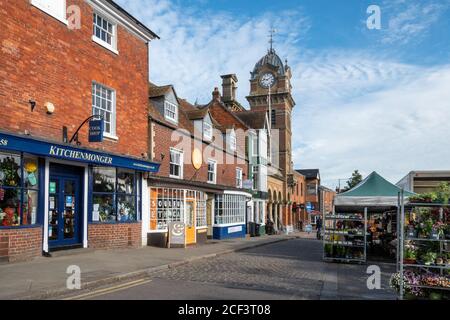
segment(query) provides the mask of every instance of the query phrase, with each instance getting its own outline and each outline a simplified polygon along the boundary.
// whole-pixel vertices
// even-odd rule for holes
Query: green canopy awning
[[[398,195],[401,190],[400,188],[386,180],[376,172],[372,172],[372,173],[352,189],[336,196],[335,203],[336,206],[397,206],[398,202]],[[411,196],[414,194],[406,191],[404,193],[405,197]]]

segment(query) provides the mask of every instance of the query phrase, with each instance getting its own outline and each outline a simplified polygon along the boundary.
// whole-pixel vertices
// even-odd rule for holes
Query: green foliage
[[[435,191],[431,192],[424,193],[413,196],[412,196],[408,199],[412,202],[429,203],[440,203],[447,204],[449,203],[450,195],[450,184],[446,182],[441,182]]]
[[[351,178],[347,181],[347,185],[344,189],[344,191],[347,191],[353,188],[360,183],[363,179],[362,175],[359,172],[359,170],[355,170],[352,174]]]

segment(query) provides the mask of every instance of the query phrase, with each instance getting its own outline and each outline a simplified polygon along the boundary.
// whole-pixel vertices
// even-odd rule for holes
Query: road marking
[[[63,299],[64,300],[83,300],[91,298],[93,298],[115,292],[120,291],[134,287],[146,284],[152,281],[153,280],[149,280],[141,279],[110,287],[83,294]]]

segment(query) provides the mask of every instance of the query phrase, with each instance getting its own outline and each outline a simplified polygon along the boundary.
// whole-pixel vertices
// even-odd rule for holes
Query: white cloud
[[[294,150],[294,155],[302,167],[319,167],[327,180],[345,178],[355,169],[359,169],[366,175],[375,169],[394,183],[411,170],[430,169],[449,169],[450,149],[450,127],[448,123],[450,116],[450,92],[447,87],[450,82],[450,65],[433,69],[417,69],[414,77],[408,76],[408,84],[400,79],[399,85],[391,85],[387,88],[349,101],[338,101],[333,107],[316,105],[313,112],[302,118],[302,112],[295,114],[299,123],[298,132],[299,140],[307,142]]]
[[[387,22],[382,34],[382,43],[387,44],[392,44],[401,45],[406,44],[412,41],[418,43],[427,36],[428,30],[443,16],[450,7],[450,1],[446,0],[435,1],[431,0],[420,1],[390,0],[384,2],[382,13],[382,19],[386,18]]]
[[[300,10],[277,13],[276,17],[268,14],[241,19],[223,12],[216,12],[205,9],[182,8],[169,1],[121,0],[117,1],[162,37],[152,43],[150,53],[150,79],[157,84],[174,84],[179,95],[193,102],[198,98],[201,104],[210,101],[212,89],[221,85],[220,74],[236,73],[239,79],[238,99],[246,105],[245,97],[249,90],[249,74],[255,63],[266,53],[268,31],[273,23],[281,33],[277,37],[276,49],[282,58],[288,57],[294,74],[293,78],[294,98],[297,103],[293,117],[293,132],[294,160],[297,168],[320,168],[325,180],[348,177],[355,168],[367,175],[374,169],[394,182],[409,171],[416,169],[447,169],[450,157],[450,127],[447,123],[450,118],[450,94],[448,88],[450,81],[450,66],[428,68],[405,64],[383,56],[376,56],[355,49],[318,51],[301,48],[298,43],[306,36],[312,22]],[[416,4],[407,15],[395,14],[390,23],[392,28],[389,36],[392,41],[408,41],[426,25],[433,23],[437,9]],[[430,13],[431,17],[421,27],[417,19],[420,13]],[[396,1],[397,6],[405,1]]]

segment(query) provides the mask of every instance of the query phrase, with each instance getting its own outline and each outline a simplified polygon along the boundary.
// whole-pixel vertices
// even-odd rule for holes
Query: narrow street
[[[305,239],[295,239],[228,254],[183,265],[167,270],[153,273],[147,278],[70,297],[70,299],[118,300],[135,299],[139,300],[168,299],[184,300],[211,299],[249,300],[258,299],[281,299],[285,300],[322,299],[396,299],[396,295],[389,287],[389,280],[391,273],[395,271],[395,264],[378,264],[382,272],[382,288],[378,290],[369,290],[366,286],[367,275],[366,273],[367,265],[344,265],[322,262],[322,245],[320,241]]]

